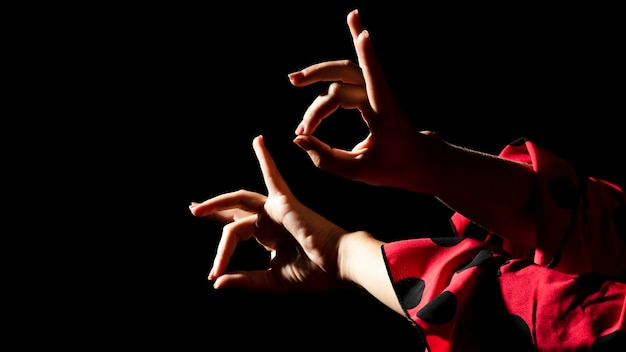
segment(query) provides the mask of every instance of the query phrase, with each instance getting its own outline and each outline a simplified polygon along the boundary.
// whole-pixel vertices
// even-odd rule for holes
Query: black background
[[[173,346],[195,345],[200,349],[272,348],[276,350],[333,347],[365,348],[377,343],[391,348],[419,347],[419,338],[403,317],[390,312],[364,292],[331,292],[322,294],[277,296],[254,292],[214,291],[206,279],[222,226],[189,215],[187,204],[241,188],[262,192],[266,191],[250,143],[260,133],[292,190],[304,203],[349,230],[365,229],[384,240],[449,234],[447,209],[429,197],[355,183],[315,169],[305,153],[292,143],[293,132],[306,108],[324,86],[293,88],[286,74],[320,61],[355,57],[345,15],[357,6],[391,84],[417,128],[434,130],[451,142],[495,154],[506,144],[523,135],[558,153],[584,171],[625,185],[623,133],[623,62],[621,28],[613,8],[537,4],[475,5],[347,1],[281,4],[159,5],[54,9],[62,15],[47,20],[47,30],[38,32],[32,69],[43,83],[37,88],[56,95],[46,103],[57,116],[50,127],[73,130],[71,145],[59,144],[74,172],[64,178],[70,188],[79,188],[69,215],[72,227],[80,230],[79,255],[67,263],[79,288],[69,298],[80,303],[76,319],[92,345]],[[355,111],[339,111],[323,123],[316,135],[337,147],[350,148],[367,132]],[[246,242],[235,254],[230,269],[261,269],[267,264],[267,253]]]

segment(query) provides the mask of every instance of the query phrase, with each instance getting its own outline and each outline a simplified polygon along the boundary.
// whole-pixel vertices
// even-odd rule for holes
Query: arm
[[[437,180],[422,191],[435,196],[448,206],[473,221],[491,231],[502,235],[527,248],[536,248],[535,237],[527,235],[536,233],[536,217],[535,200],[533,200],[535,176],[532,165],[505,159],[500,157],[448,144],[444,147],[436,164],[426,168],[427,172],[431,172]]]
[[[328,91],[318,96],[305,112],[302,121],[296,129],[295,143],[306,151],[316,166],[344,177],[374,185],[395,187],[411,191],[433,195],[452,208],[493,232],[500,233],[502,229],[515,229],[516,233],[510,234],[512,238],[518,239],[526,246],[534,246],[534,239],[522,236],[535,228],[534,211],[531,198],[534,174],[530,165],[519,163],[447,143],[431,132],[417,131],[407,118],[389,87],[382,69],[378,61],[368,32],[363,30],[356,10],[348,14],[348,22],[357,54],[359,66],[347,60],[325,62],[313,65],[288,75],[293,86],[304,86],[322,81],[331,82]],[[313,136],[318,124],[340,107],[358,109],[370,132],[367,137],[350,151],[334,148]]]
[[[349,281],[357,284],[363,288],[388,307],[400,314],[405,314],[399,302],[391,282],[384,260],[381,247],[386,244],[374,238],[370,233],[359,231],[342,237],[339,249],[339,265],[341,277]]]
[[[232,287],[273,292],[311,292],[356,285],[365,289],[385,304],[401,314],[401,309],[392,287],[383,258],[381,248],[384,243],[365,232],[350,232],[346,231],[299,202],[291,192],[279,172],[260,135],[254,139],[253,145],[268,191],[268,196],[243,190],[217,196],[200,203],[191,203],[190,208],[193,215],[226,222],[209,277],[217,288]],[[227,273],[226,268],[238,242],[247,240],[253,237],[271,253],[270,269],[257,271],[244,271]]]

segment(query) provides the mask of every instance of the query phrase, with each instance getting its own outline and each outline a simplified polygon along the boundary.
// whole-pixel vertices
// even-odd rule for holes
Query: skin
[[[264,144],[262,136],[257,136],[252,142],[268,192],[267,196],[258,193],[242,190],[221,195],[200,203],[192,203],[189,208],[194,216],[205,217],[226,223],[218,247],[216,256],[208,278],[215,281],[214,288],[232,287],[243,289],[273,292],[308,292],[345,287],[355,283],[367,290],[384,303],[399,313],[402,311],[388,278],[380,247],[384,244],[365,231],[349,232],[341,228],[307,207],[297,200],[282,177]],[[245,241],[253,237],[271,253],[270,267],[266,270],[225,273],[226,268],[238,242]]]
[[[533,171],[529,165],[507,160],[450,144],[429,131],[418,131],[412,126],[389,87],[376,56],[369,34],[359,21],[358,10],[348,13],[347,20],[359,63],[347,60],[329,61],[313,65],[288,75],[290,81],[296,88],[319,82],[329,82],[328,89],[317,97],[304,113],[302,121],[296,128],[294,142],[308,154],[315,166],[350,179],[378,186],[388,186],[431,195],[488,229],[500,233],[499,229],[507,229],[511,240],[534,249],[535,239],[526,235],[535,231],[534,209],[529,198],[533,185]],[[290,191],[263,142],[263,136],[257,136],[252,143],[267,189],[267,195],[243,190],[220,195],[200,203],[194,202],[189,207],[193,215],[225,223],[209,278],[216,288],[230,287],[273,292],[309,292],[342,287],[361,287],[399,314],[403,313],[391,285],[381,251],[383,243],[364,231],[348,232],[302,204]],[[313,135],[319,125],[339,107],[347,109],[358,109],[370,134],[351,150],[333,148]],[[238,243],[253,237],[272,254],[268,270],[225,272]]]
[[[534,249],[535,239],[527,237],[527,233],[534,233],[535,223],[534,207],[529,197],[532,193],[534,175],[531,166],[447,143],[429,131],[417,131],[406,116],[395,96],[390,89],[373,47],[369,34],[362,26],[358,16],[358,11],[354,10],[347,17],[359,64],[344,60],[323,62],[287,75],[296,88],[319,82],[330,82],[328,90],[317,97],[305,112],[302,120],[296,129],[295,143],[307,152],[312,161],[317,167],[350,179],[378,186],[387,186],[435,196],[450,207],[485,227],[497,233],[506,233],[514,242]],[[358,109],[369,130],[369,135],[350,151],[332,147],[312,135],[316,128],[339,107],[347,109]]]

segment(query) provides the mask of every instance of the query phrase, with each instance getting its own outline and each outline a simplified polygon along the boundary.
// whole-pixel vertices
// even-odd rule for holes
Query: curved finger
[[[336,60],[318,63],[307,67],[299,71],[288,74],[288,77],[292,85],[300,87],[312,84],[318,82],[329,82],[334,81],[363,86],[365,83],[360,67],[350,60]]]
[[[228,209],[224,210],[215,211],[205,216],[204,217],[210,220],[219,222],[224,224],[229,223],[250,215],[254,214],[253,212],[240,209]]]
[[[299,135],[293,140],[301,149],[305,150],[316,167],[351,179],[356,179],[359,165],[357,157],[359,154],[349,151],[331,147],[314,136],[310,135]]]
[[[252,215],[228,224],[223,228],[222,235],[219,242],[213,264],[208,277],[210,281],[220,276],[224,273],[233,254],[239,242],[245,241],[253,237],[256,229],[257,215]]]
[[[204,201],[200,203],[192,202],[189,207],[192,214],[197,217],[209,217],[214,214],[228,210],[238,209],[252,213],[256,213],[263,205],[268,197],[258,193],[245,190],[238,190],[238,191],[222,194]]]
[[[286,291],[284,286],[277,284],[270,270],[258,270],[254,271],[239,271],[225,274],[217,278],[212,286],[217,289],[224,288],[234,288],[248,290],[277,293]]]
[[[358,11],[354,10],[348,15],[348,23],[353,37],[359,65],[362,71],[369,100],[372,109],[376,112],[384,111],[390,108],[384,104],[391,104],[394,100],[393,95],[388,85],[387,79],[379,62],[368,31],[363,29],[359,16]]]
[[[327,273],[317,268],[307,274],[308,278],[305,283],[294,277],[290,278],[278,277],[279,273],[273,269],[249,271],[238,271],[226,273],[215,280],[213,287],[217,289],[226,288],[233,288],[256,291],[276,293],[297,292],[307,292],[326,291],[339,288],[354,288],[353,284],[348,282],[338,280]]]
[[[327,93],[318,96],[307,109],[304,114],[301,122],[296,130],[295,134],[312,134],[323,120],[339,108],[350,109],[358,108],[368,101],[365,89],[360,86],[335,82],[330,85]]]

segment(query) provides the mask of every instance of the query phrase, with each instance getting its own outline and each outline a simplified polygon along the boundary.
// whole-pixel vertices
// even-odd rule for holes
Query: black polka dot
[[[583,273],[575,278],[576,282],[585,286],[592,292],[598,291],[605,282],[609,280],[606,276],[595,273]]]
[[[618,330],[602,337],[597,338],[593,343],[591,349],[592,352],[598,352],[621,351],[626,351],[626,332],[622,330]]]
[[[451,292],[445,291],[437,296],[419,311],[416,315],[416,317],[433,324],[444,324],[452,320],[457,308],[457,301],[456,296]]]
[[[510,143],[510,145],[514,147],[523,145],[528,140],[524,137],[521,137],[517,139]]]
[[[530,329],[526,323],[521,317],[511,313],[513,324],[512,324],[515,328],[517,333],[515,335],[519,338],[527,343],[527,346],[531,346],[533,345],[532,341],[532,337]]]
[[[458,244],[462,241],[463,241],[463,238],[453,237],[434,237],[430,239],[437,245],[443,247],[452,247]]]
[[[481,241],[486,239],[489,234],[489,231],[473,222],[470,222],[465,228],[463,232],[463,237],[467,238],[471,238],[481,240]]]
[[[577,284],[581,285],[579,292],[580,294],[575,297],[570,303],[570,306],[584,306],[584,298],[602,290],[603,284],[612,279],[609,276],[596,273],[585,273],[578,276],[574,279]]]
[[[623,240],[626,240],[626,204],[622,204],[615,209],[614,208],[613,215],[613,221],[616,232],[618,237]]]
[[[394,284],[395,288],[400,300],[401,305],[405,309],[410,309],[416,307],[421,301],[425,286],[425,281],[421,279],[412,277],[403,279]]]
[[[573,181],[567,178],[563,177],[555,177],[549,181],[548,187],[549,193],[553,201],[560,207],[564,209],[574,209],[577,205],[578,198],[578,194],[577,189]]]
[[[491,251],[487,250],[481,250],[473,259],[473,260],[464,267],[458,270],[457,273],[459,273],[463,271],[473,267],[478,266],[488,261],[493,258],[493,254]]]

